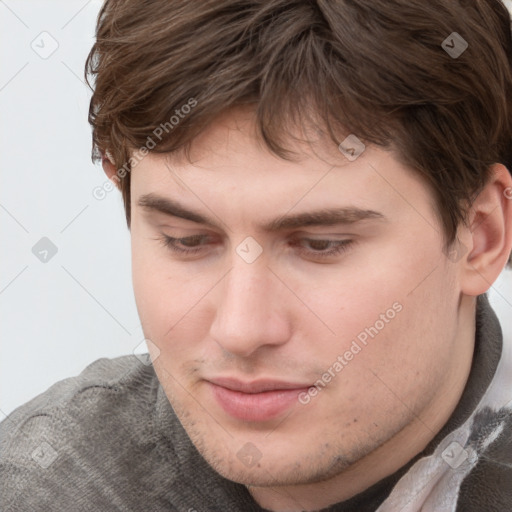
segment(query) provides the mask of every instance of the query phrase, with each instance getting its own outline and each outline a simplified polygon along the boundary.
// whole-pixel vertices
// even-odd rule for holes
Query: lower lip
[[[260,393],[246,393],[235,391],[216,385],[212,383],[208,383],[217,401],[226,413],[240,420],[254,422],[264,422],[275,418],[288,409],[298,401],[298,395],[302,392],[307,391],[308,388],[298,389],[288,389],[262,392]]]

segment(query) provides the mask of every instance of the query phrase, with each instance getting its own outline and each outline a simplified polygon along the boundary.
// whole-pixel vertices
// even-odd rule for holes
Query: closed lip
[[[301,389],[310,388],[310,384],[297,383],[281,381],[278,380],[264,379],[246,382],[233,378],[224,377],[226,378],[218,378],[206,379],[212,384],[223,387],[230,390],[251,394],[271,391],[284,390]]]

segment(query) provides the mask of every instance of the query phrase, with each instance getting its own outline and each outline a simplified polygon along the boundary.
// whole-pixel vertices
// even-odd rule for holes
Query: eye
[[[291,245],[298,248],[298,252],[307,256],[315,258],[326,258],[336,256],[342,254],[347,250],[355,243],[354,240],[337,240],[323,239],[301,238],[292,242]]]
[[[331,258],[341,254],[348,250],[355,242],[354,240],[343,240],[317,239],[304,237],[293,240],[290,244],[301,255],[314,259]],[[164,246],[172,252],[179,255],[192,255],[197,254],[204,250],[212,241],[210,236],[201,234],[178,238],[163,234],[157,240],[161,241]]]
[[[194,254],[200,252],[206,244],[200,244],[205,241],[209,239],[209,235],[194,235],[182,238],[178,238],[170,237],[166,235],[162,235],[159,239],[163,244],[167,248],[176,253],[183,254]]]

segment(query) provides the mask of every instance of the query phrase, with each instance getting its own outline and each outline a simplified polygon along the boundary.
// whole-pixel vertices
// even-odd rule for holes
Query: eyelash
[[[338,240],[320,239],[302,238],[298,240],[303,240],[309,242],[326,242],[329,244],[335,244],[334,248],[328,251],[321,252],[317,251],[305,250],[300,247],[298,253],[320,258],[326,258],[336,256],[341,254],[348,250],[355,242],[354,240]],[[157,240],[160,240],[164,246],[173,252],[182,255],[193,255],[199,253],[204,247],[204,245],[184,249],[177,246],[176,243],[181,243],[185,240],[196,239],[200,241],[208,238],[208,235],[193,235],[188,237],[178,238],[170,237],[166,235],[161,235],[163,236]],[[296,247],[298,243],[294,242],[292,245]]]

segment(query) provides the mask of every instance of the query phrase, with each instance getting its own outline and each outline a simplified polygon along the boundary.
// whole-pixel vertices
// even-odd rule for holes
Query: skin
[[[511,208],[504,192],[512,181],[504,166],[493,165],[493,178],[471,207],[468,227],[460,227],[459,238],[465,247],[460,258],[448,258],[443,248],[443,234],[429,188],[409,169],[403,166],[392,152],[370,146],[353,162],[348,161],[338,149],[320,141],[313,147],[295,141],[291,147],[300,153],[300,161],[289,162],[272,155],[257,138],[251,112],[234,110],[224,114],[193,142],[190,163],[180,155],[150,154],[131,169],[131,227],[133,284],[138,311],[158,378],[187,433],[206,461],[222,476],[247,486],[254,499],[263,507],[277,511],[315,510],[350,498],[395,471],[423,449],[447,421],[459,401],[469,374],[473,351],[476,296],[486,291],[503,269],[511,249]],[[305,405],[298,401],[280,417],[266,422],[245,422],[231,417],[217,404],[205,379],[229,375],[245,381],[267,378],[313,385],[330,367],[335,376]],[[265,231],[259,226],[287,214],[348,205],[381,212],[386,220],[366,220],[353,225],[307,226],[276,232]],[[155,192],[217,221],[217,228],[146,210],[137,205],[140,196]],[[402,309],[338,372],[332,370],[333,363],[350,348],[352,341],[398,302]],[[173,237],[210,236],[193,257],[174,253],[158,239],[164,234]],[[323,258],[316,255],[326,247],[291,242],[306,237],[322,240],[354,240],[354,244],[341,254]],[[246,263],[235,250],[250,235],[264,250],[253,263]],[[236,454],[247,442],[255,446],[261,458],[249,468]],[[116,169],[106,161],[105,170],[111,178]]]

